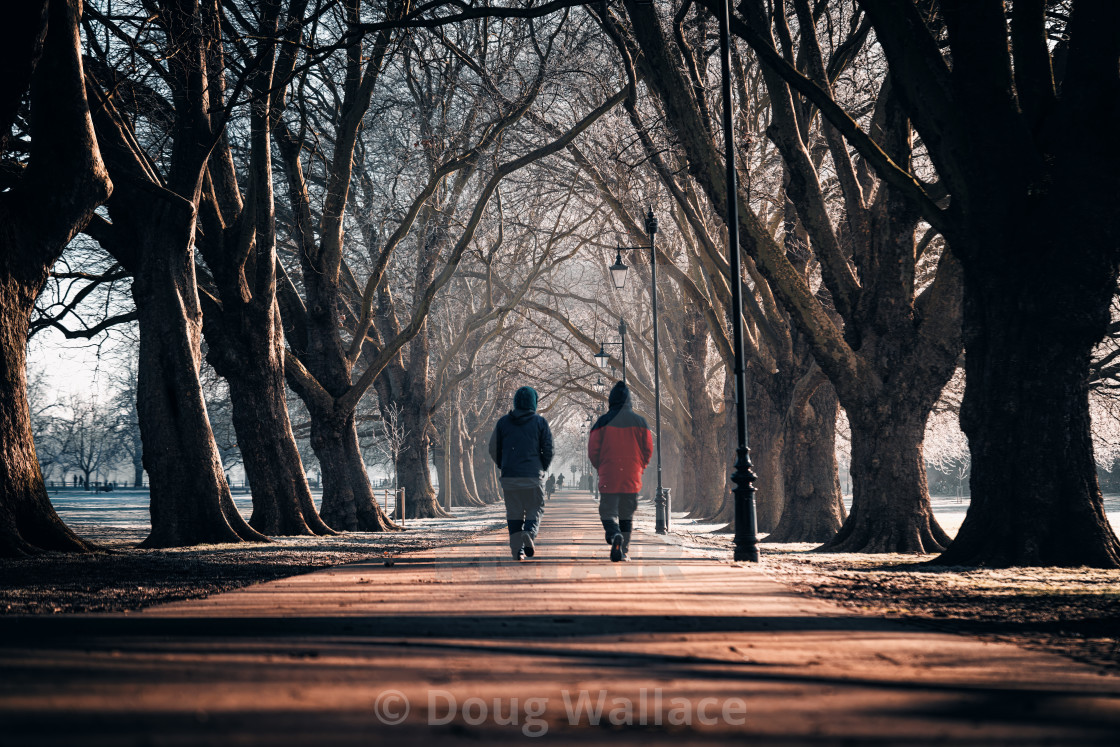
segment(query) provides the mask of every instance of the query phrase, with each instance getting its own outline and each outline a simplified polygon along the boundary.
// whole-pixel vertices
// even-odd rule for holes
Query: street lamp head
[[[658,231],[658,222],[652,210],[652,206],[650,206],[646,218],[646,230],[648,235],[653,236]]]
[[[600,350],[597,354],[594,355],[596,362],[600,369],[604,369],[607,367],[609,360],[609,355],[605,353],[603,343],[601,343]]]
[[[621,255],[621,247],[619,247],[616,256],[616,260],[614,264],[609,267],[614,287],[620,290],[624,288],[627,275],[628,267],[622,260]]]
[[[605,381],[604,383],[600,374],[597,379],[597,380],[592,386],[593,391],[597,394],[602,394],[605,390]]]
[[[625,339],[626,331],[626,326],[624,320],[620,318],[619,324],[617,329],[621,337]]]

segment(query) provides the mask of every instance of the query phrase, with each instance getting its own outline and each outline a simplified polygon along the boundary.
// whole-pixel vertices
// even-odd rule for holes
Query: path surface
[[[380,562],[344,566],[136,613],[0,619],[0,744],[238,744],[305,745],[460,742],[483,743],[542,735],[546,741],[593,743],[732,742],[747,745],[1120,744],[1120,680],[1061,657],[875,619],[789,591],[756,568],[687,557],[653,535],[635,535],[631,563],[610,563],[591,498],[567,491],[549,501],[535,560],[518,563],[510,558],[504,533],[488,534],[468,544],[401,557],[390,566]]]

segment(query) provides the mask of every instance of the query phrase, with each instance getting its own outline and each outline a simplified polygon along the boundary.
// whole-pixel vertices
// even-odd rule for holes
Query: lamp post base
[[[737,458],[731,479],[734,484],[735,538],[734,559],[738,561],[756,562],[760,560],[757,531],[757,521],[754,498],[756,490],[754,482],[757,478],[750,460],[748,447],[740,447],[737,451]]]
[[[670,488],[663,488],[656,491],[655,503],[656,509],[656,520],[655,531],[659,534],[664,534],[668,532],[670,521]]]

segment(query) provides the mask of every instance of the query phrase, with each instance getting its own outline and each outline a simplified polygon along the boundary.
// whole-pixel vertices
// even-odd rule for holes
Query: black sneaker
[[[619,562],[623,560],[623,553],[622,548],[623,538],[621,534],[616,534],[611,542],[610,558],[612,562]]]
[[[523,550],[526,557],[532,558],[535,554],[535,548],[533,539],[529,533],[525,531],[524,536],[524,543]]]

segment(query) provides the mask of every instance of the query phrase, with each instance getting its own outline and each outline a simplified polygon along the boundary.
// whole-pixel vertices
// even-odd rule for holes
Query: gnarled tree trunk
[[[376,501],[361,453],[353,412],[344,417],[333,418],[325,414],[311,411],[311,445],[322,468],[323,492],[320,515],[327,525],[337,530],[358,531],[385,531],[398,529],[388,518]]]
[[[264,315],[252,324],[241,325],[236,350],[227,342],[220,348],[212,344],[207,357],[215,368],[229,383],[233,422],[247,477],[252,491],[253,509],[250,526],[265,535],[327,535],[335,533],[317,514],[295,441],[288,412],[282,363],[283,353],[279,323],[273,306],[272,312]],[[249,314],[242,321],[250,322],[255,314]]]
[[[7,252],[7,230],[0,229],[0,316],[5,321],[0,327],[0,556],[8,557],[32,554],[42,551],[84,551],[92,548],[62,523],[50,503],[36,455],[26,392],[26,336],[35,299],[46,278],[46,267],[40,271],[37,284],[32,278],[23,278],[6,264],[16,254]]]
[[[927,412],[914,412],[894,403],[895,407],[881,406],[874,412],[848,412],[852,442],[851,466],[853,489],[852,513],[838,533],[818,549],[827,552],[927,553],[942,550],[949,544],[949,538],[937,523],[930,507],[922,449]]]
[[[148,197],[146,211],[154,217],[139,237],[140,265],[132,287],[140,329],[137,399],[145,468],[150,478],[152,530],[143,547],[168,547],[267,539],[245,522],[234,506],[209,421],[199,378],[202,321],[194,274],[194,253],[190,248],[194,230],[193,212],[176,202],[152,202]]]
[[[1098,268],[1099,281],[1077,276],[1092,269],[1083,265],[1070,275],[1035,267],[1033,273],[1009,266],[997,280],[966,282],[966,388],[960,419],[971,449],[970,508],[955,540],[937,562],[941,564],[998,566],[1037,565],[1112,567],[1120,566],[1120,544],[1108,521],[1097,480],[1090,429],[1087,374],[1092,347],[1108,324],[1112,285],[1104,280],[1115,278],[1115,268]]]
[[[786,503],[777,526],[766,539],[767,542],[826,542],[836,535],[847,515],[841,496],[835,453],[835,427],[838,411],[838,402],[834,389],[827,382],[821,384],[807,401],[801,404],[787,420],[783,456],[783,469]]]
[[[0,194],[0,487],[0,556],[19,556],[43,551],[85,551],[92,548],[64,525],[50,505],[34,446],[26,388],[26,337],[34,301],[46,281],[49,270],[74,235],[91,219],[94,210],[108,198],[111,188],[93,133],[85,92],[79,31],[81,2],[61,0],[15,3],[6,13],[0,37],[0,63],[5,75],[0,91],[0,158],[8,158],[8,140],[27,87],[31,86],[31,156],[20,178]]]

